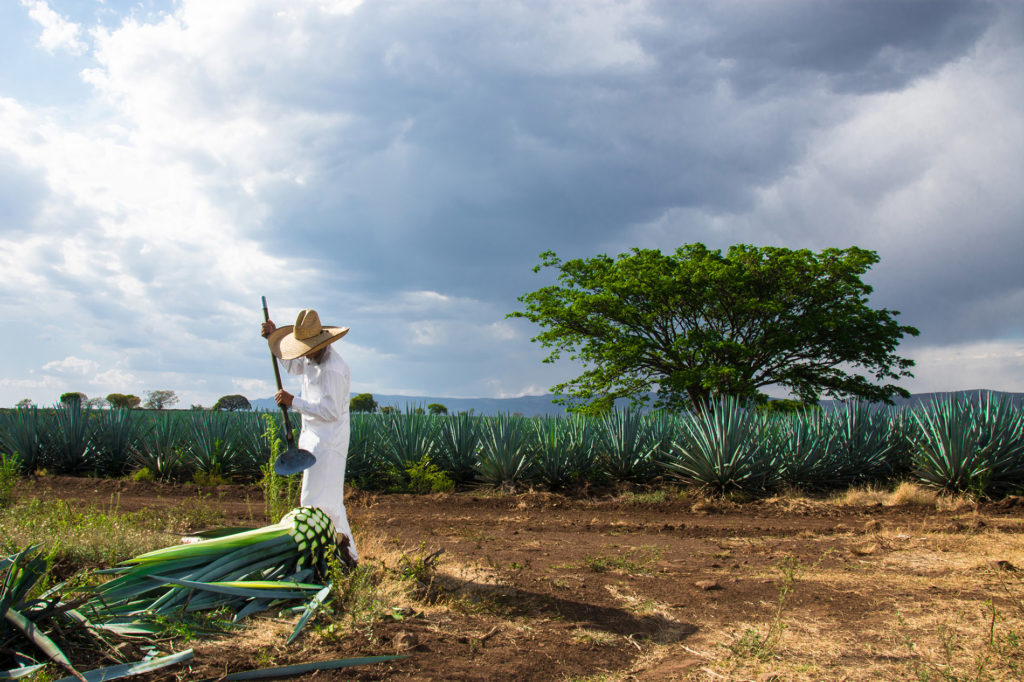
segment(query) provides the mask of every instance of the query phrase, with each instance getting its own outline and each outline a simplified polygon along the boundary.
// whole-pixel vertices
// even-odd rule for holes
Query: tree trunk
[[[691,386],[686,389],[691,401],[695,414],[703,414],[707,407],[710,400],[710,391],[700,386]]]

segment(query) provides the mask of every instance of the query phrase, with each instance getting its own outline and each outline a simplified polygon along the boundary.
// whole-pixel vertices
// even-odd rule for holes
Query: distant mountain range
[[[404,412],[411,408],[421,407],[425,409],[430,404],[436,403],[444,405],[450,414],[466,411],[477,415],[518,414],[528,416],[565,415],[566,411],[564,406],[551,402],[557,397],[552,394],[506,398],[455,398],[416,396],[382,395],[374,394],[374,398],[380,406],[393,406]],[[896,398],[894,401],[897,405],[915,407],[949,395],[976,396],[980,390],[940,392],[913,394],[908,399]],[[272,398],[251,400],[253,409],[276,410],[277,407]],[[1011,399],[1016,405],[1024,405],[1024,393],[1015,393],[992,391],[997,395]],[[821,402],[823,408],[828,409],[835,405],[835,401],[825,400]],[[620,400],[616,404],[619,408],[628,405],[628,400]]]

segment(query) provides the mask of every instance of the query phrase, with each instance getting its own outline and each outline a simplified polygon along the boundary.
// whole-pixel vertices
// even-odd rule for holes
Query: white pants
[[[317,460],[315,464],[304,472],[300,495],[300,505],[321,508],[331,519],[337,532],[346,535],[349,539],[349,552],[352,560],[359,560],[354,539],[350,528],[344,503],[344,480],[347,457],[347,452],[323,452],[323,448],[319,448],[320,452],[313,453]]]

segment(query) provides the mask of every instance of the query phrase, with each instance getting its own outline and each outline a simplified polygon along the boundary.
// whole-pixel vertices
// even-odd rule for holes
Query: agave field
[[[44,681],[142,676],[143,680],[248,679],[316,675],[316,679],[513,679],[568,680],[685,679],[1019,679],[1024,677],[1024,495],[1024,410],[987,393],[966,400],[944,400],[912,411],[854,403],[837,410],[774,414],[722,399],[700,414],[617,412],[600,417],[438,416],[419,414],[352,414],[346,503],[362,561],[352,570],[338,564],[331,525],[268,484],[269,461],[281,451],[281,424],[273,414],[196,411],[92,411],[70,406],[0,411],[0,654],[9,675]],[[183,533],[203,542],[181,544]]]
[[[911,480],[949,491],[996,497],[1024,488],[1024,409],[987,392],[968,400],[950,398],[913,410],[853,403],[832,411],[816,410],[785,414],[748,409],[736,400],[722,399],[700,414],[613,412],[602,417],[440,416],[414,413],[352,414],[347,477],[364,489],[408,489],[410,482],[446,480],[459,484],[544,487],[554,490],[587,484],[648,483],[672,479],[718,492],[738,491],[757,496],[785,489],[826,490],[867,483]],[[271,441],[280,436],[280,425],[271,414],[242,412],[90,410],[67,404],[53,409],[26,408],[0,412],[0,448],[26,472],[117,477],[143,470],[161,481],[189,481],[207,475],[238,482],[257,481],[271,454]]]

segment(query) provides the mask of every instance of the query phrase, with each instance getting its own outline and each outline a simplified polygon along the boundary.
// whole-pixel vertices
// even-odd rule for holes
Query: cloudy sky
[[[537,395],[575,372],[571,364],[545,365],[527,321],[505,319],[521,295],[550,281],[530,270],[545,249],[570,258],[700,242],[719,249],[739,242],[816,249],[856,245],[877,251],[882,261],[868,273],[874,305],[902,311],[899,321],[921,329],[900,351],[917,362],[911,392],[982,388],[1024,390],[1024,3],[868,0],[708,2],[269,0],[7,0],[0,3],[0,318],[4,331],[0,407],[27,397],[46,406],[71,389],[91,396],[175,389],[185,407],[237,392],[254,399],[272,394],[270,355],[257,334],[264,294],[278,323],[290,323],[300,308],[316,307],[326,323],[352,327],[340,348],[352,367],[354,392],[461,397]]]

